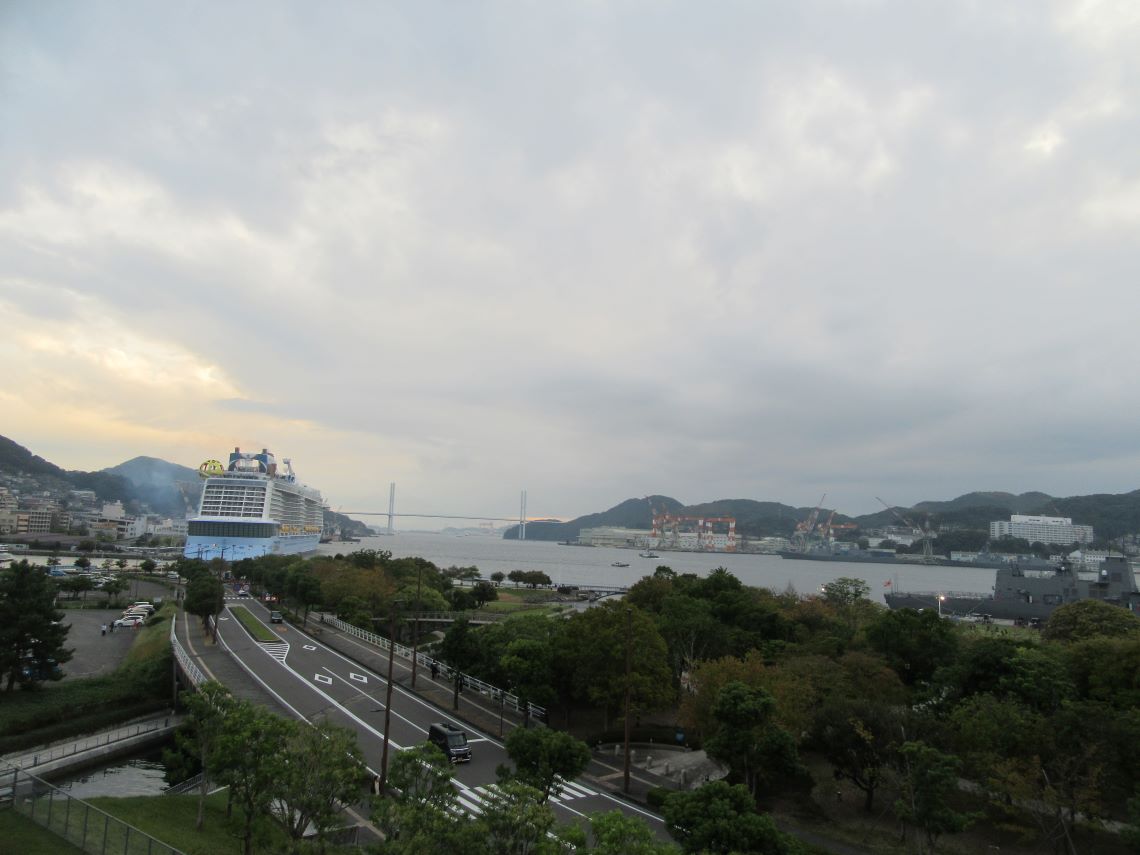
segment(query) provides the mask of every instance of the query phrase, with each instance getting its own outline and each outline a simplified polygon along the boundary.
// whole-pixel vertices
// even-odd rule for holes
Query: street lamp
[[[941,619],[942,616],[942,602],[946,599],[944,595],[938,594],[938,614]]]

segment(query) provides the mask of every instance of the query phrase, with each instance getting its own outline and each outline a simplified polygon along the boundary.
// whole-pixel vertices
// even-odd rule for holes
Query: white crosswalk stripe
[[[465,812],[472,816],[477,816],[482,813],[486,804],[493,801],[494,797],[488,786],[477,786],[479,787],[457,790],[457,797],[459,804]],[[596,791],[575,782],[561,782],[562,789],[558,796],[553,796],[548,800],[553,804],[560,804],[578,798],[585,798],[598,795]]]
[[[261,646],[275,659],[280,662],[284,662],[289,651],[290,645],[286,642],[275,642],[273,643],[262,643]]]

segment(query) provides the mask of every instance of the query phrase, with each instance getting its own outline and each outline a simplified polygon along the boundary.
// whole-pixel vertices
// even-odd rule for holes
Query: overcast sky
[[[0,432],[64,468],[95,470],[144,454],[191,466],[239,446],[290,456],[301,480],[321,489],[333,510],[384,510],[394,480],[400,511],[513,516],[525,487],[530,515],[568,518],[657,492],[690,504],[724,498],[771,500],[858,513],[983,489],[1073,495],[1140,487],[1140,398],[1136,390],[1140,304],[1140,4],[1133,2],[574,2],[570,3],[4,2],[0,9]]]

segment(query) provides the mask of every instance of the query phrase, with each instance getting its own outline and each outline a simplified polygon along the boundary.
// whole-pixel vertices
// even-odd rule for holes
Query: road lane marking
[[[350,671],[349,676],[352,680],[366,684],[368,683],[368,677],[351,672]]]
[[[325,675],[319,674],[314,675],[314,679],[318,682],[331,686],[333,682],[332,678]]]
[[[361,696],[377,704],[382,708],[385,706],[384,702],[370,694],[361,690],[347,681],[335,672],[323,665],[323,669],[332,677],[348,685]],[[427,734],[427,730],[415,722],[398,713],[393,710],[391,714],[403,721],[422,733]]]

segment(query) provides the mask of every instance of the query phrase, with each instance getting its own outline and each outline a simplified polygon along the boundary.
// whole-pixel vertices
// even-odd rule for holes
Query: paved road
[[[268,624],[268,610],[253,599],[239,601],[276,633],[280,640],[273,643],[256,643],[226,608],[219,625],[220,640],[264,689],[293,714],[310,721],[322,719],[355,730],[368,766],[378,774],[381,767],[386,683],[383,677],[288,624]],[[454,779],[462,805],[473,815],[481,812],[483,788],[496,781],[495,768],[510,761],[500,740],[456,719],[406,689],[394,678],[391,721],[390,752],[425,742],[429,724],[439,721],[451,722],[467,732],[472,749],[472,761],[456,767]],[[574,822],[592,813],[618,809],[643,819],[662,839],[668,839],[661,817],[582,782],[573,782],[551,803],[560,822]],[[399,669],[407,667],[397,660]]]

